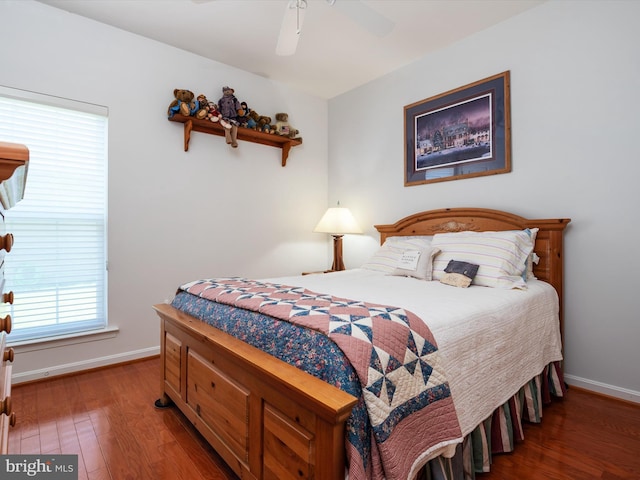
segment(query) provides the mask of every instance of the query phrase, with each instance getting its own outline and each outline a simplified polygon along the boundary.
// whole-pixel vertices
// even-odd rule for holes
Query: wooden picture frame
[[[510,79],[510,71],[501,73],[420,101],[404,107],[405,129],[405,186],[410,186],[473,177],[511,172]]]

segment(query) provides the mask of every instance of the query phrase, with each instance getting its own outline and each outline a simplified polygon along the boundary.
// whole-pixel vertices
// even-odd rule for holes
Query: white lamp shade
[[[340,207],[333,207],[328,209],[314,229],[314,232],[336,234],[358,234],[362,232],[351,212],[348,208]]]

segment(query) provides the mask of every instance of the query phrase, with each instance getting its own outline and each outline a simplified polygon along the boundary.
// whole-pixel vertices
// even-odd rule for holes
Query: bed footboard
[[[175,404],[241,479],[297,479],[344,480],[344,445],[345,423],[357,400],[352,396],[320,380],[166,304],[160,304],[153,307],[161,319],[161,397],[157,403],[161,405]]]

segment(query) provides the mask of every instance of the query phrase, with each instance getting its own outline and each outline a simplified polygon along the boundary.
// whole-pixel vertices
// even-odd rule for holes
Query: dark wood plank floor
[[[152,406],[159,393],[159,358],[154,358],[129,364],[13,387],[13,404],[18,423],[10,430],[9,453],[38,454],[78,454],[80,480],[183,480],[236,480],[235,476],[176,408],[158,410]],[[555,402],[544,410],[543,425],[526,425],[525,441],[517,446],[515,453],[495,456],[491,473],[479,475],[480,480],[601,480],[640,479],[640,405],[621,402],[572,388],[564,400]]]

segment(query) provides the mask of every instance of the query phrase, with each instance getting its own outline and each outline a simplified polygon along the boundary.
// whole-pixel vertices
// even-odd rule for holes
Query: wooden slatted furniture
[[[28,166],[29,152],[26,146],[12,143],[0,142],[0,309],[3,309],[0,313],[0,454],[8,454],[8,433],[9,427],[15,424],[16,418],[11,400],[11,376],[14,353],[13,349],[6,346],[6,336],[11,332],[11,316],[6,312],[8,304],[13,303],[14,293],[5,291],[4,265],[5,255],[11,251],[14,239],[12,234],[5,231],[4,222],[7,211],[23,198]]]
[[[267,480],[313,479],[320,480],[344,480],[344,426],[356,399],[348,394],[205,323],[166,304],[153,306],[161,320],[161,398],[156,402],[156,406],[169,406],[173,401],[240,478]],[[383,242],[389,236],[432,235],[436,233],[464,230],[489,231],[539,228],[534,250],[541,259],[534,271],[537,277],[552,284],[562,299],[562,264],[563,232],[570,219],[531,220],[496,210],[468,208],[427,211],[407,217],[394,224],[376,226]]]

